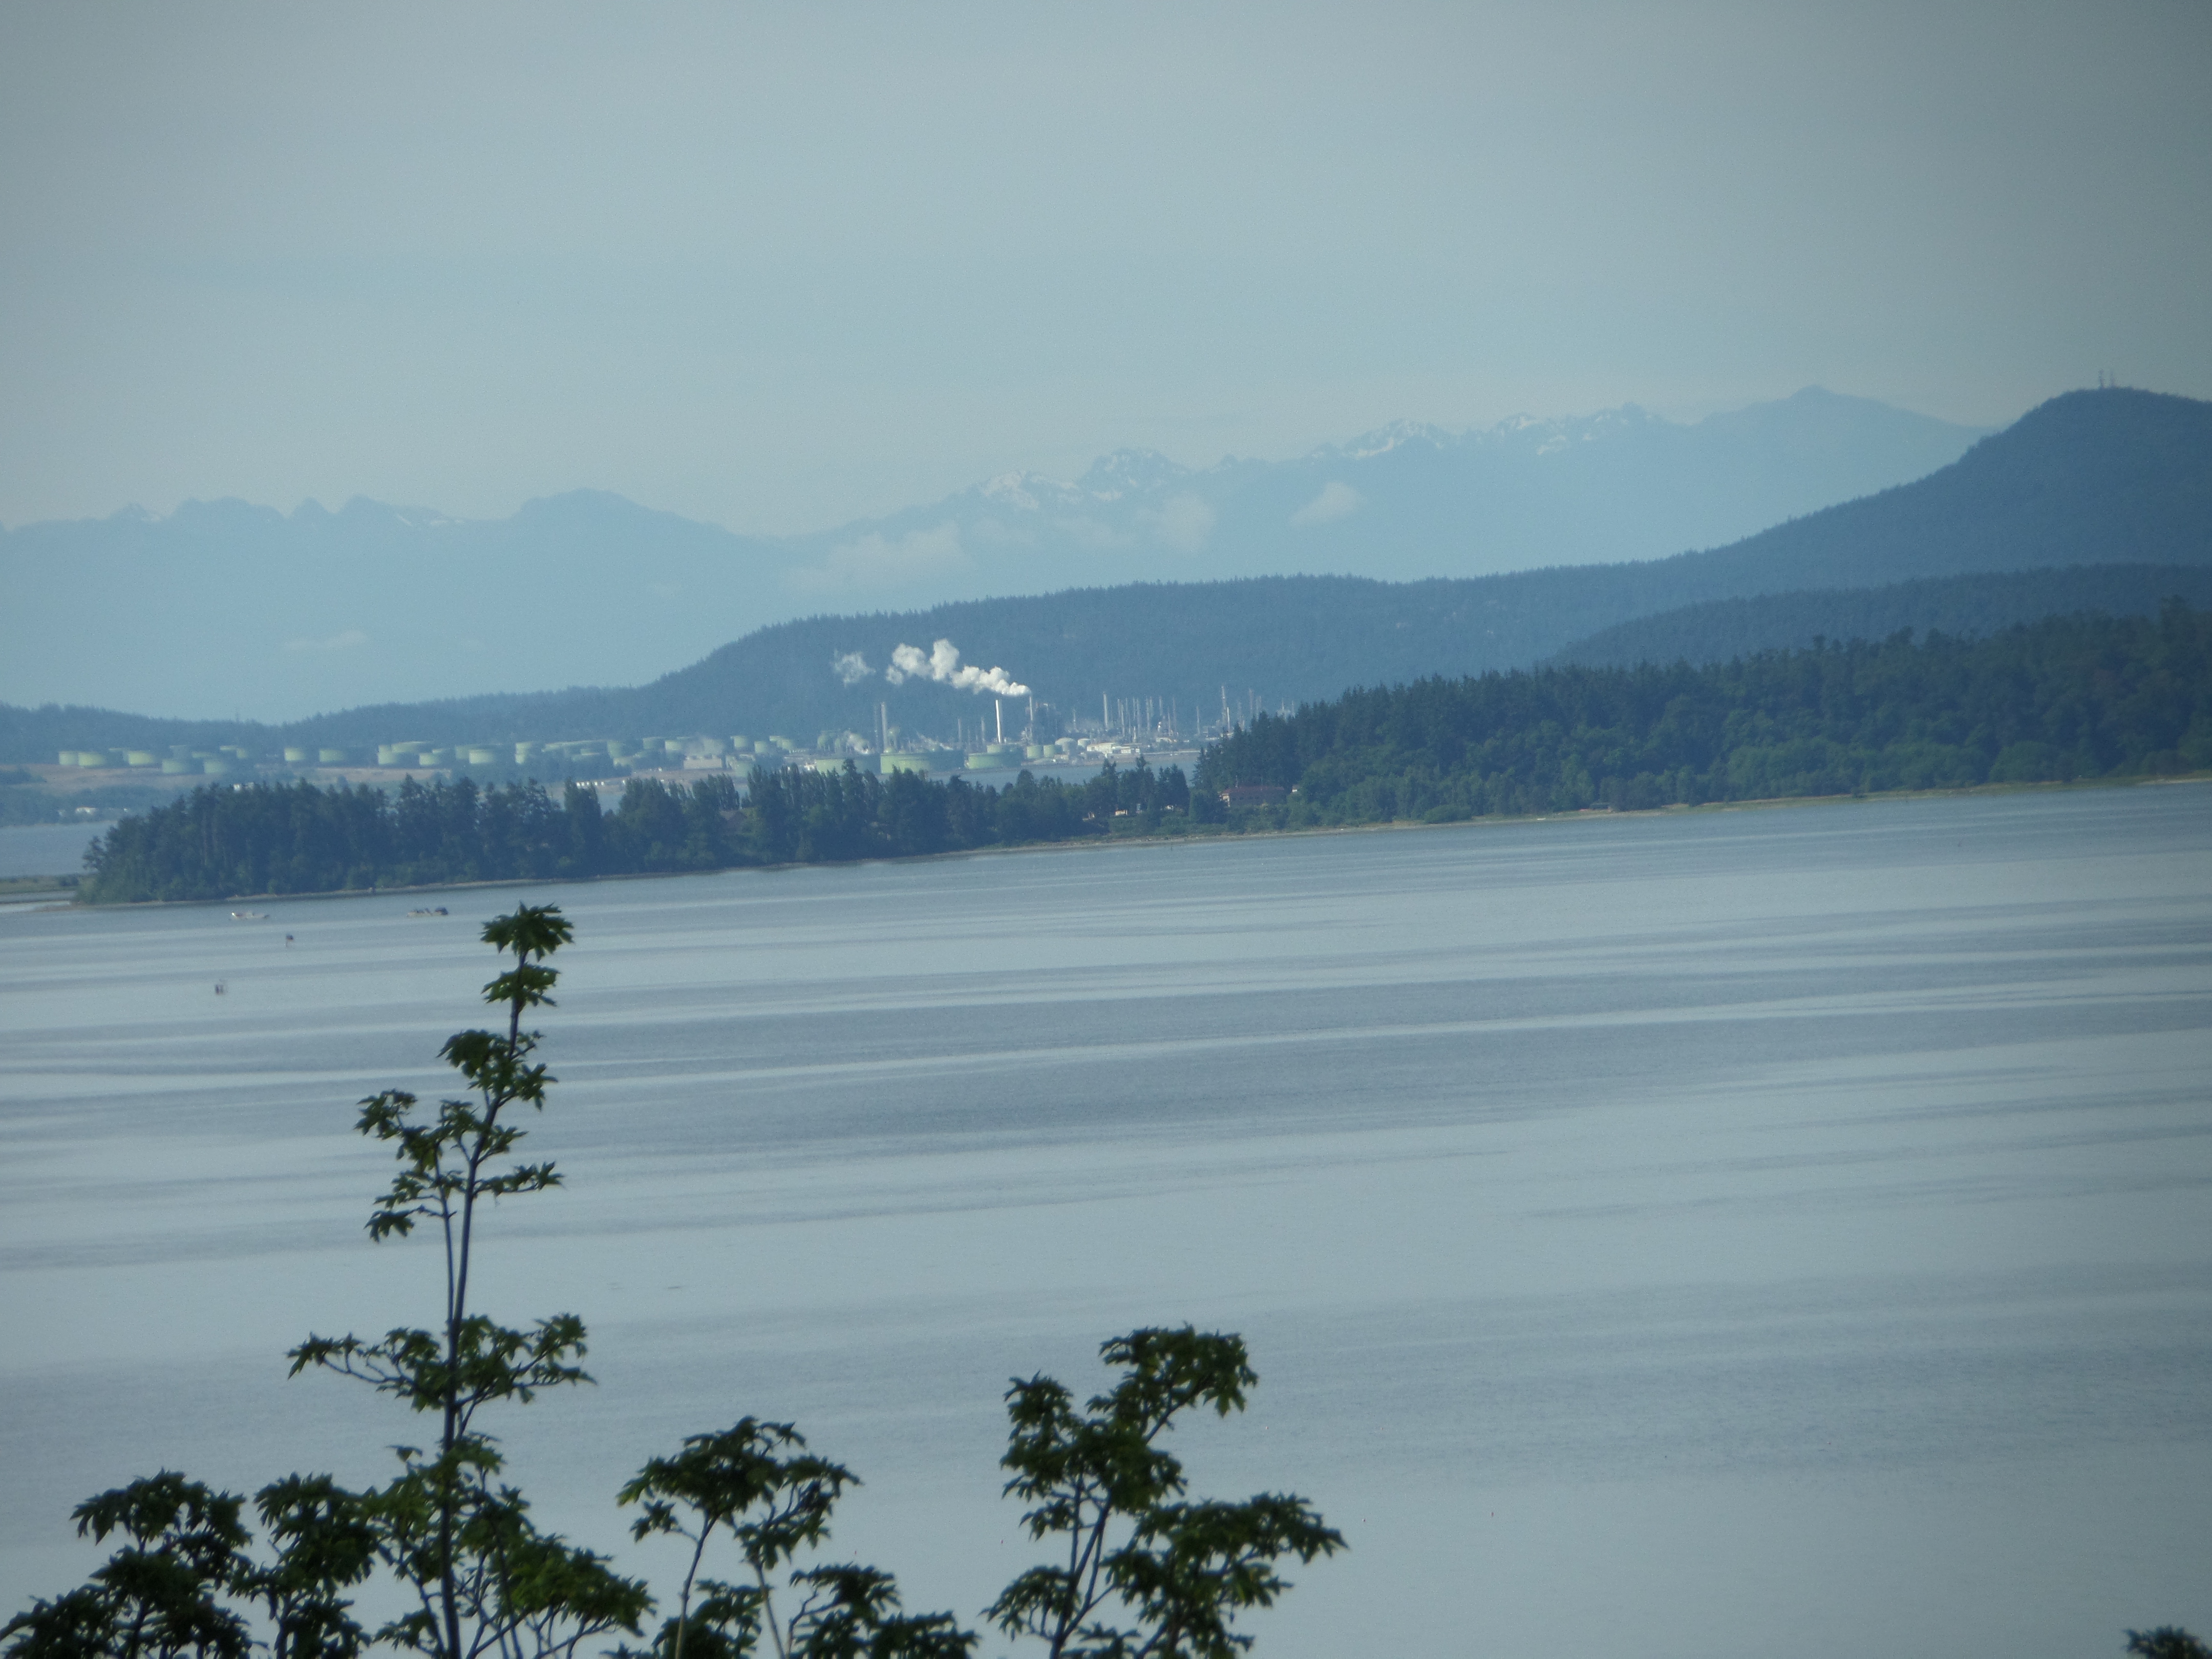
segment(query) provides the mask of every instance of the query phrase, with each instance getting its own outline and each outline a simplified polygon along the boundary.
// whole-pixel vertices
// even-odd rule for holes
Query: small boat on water
[[[407,914],[411,917],[418,917],[447,916],[449,913],[446,906],[411,908]]]
[[[231,918],[235,921],[263,921],[270,919],[269,914],[248,909],[246,910],[234,910],[230,913]]]

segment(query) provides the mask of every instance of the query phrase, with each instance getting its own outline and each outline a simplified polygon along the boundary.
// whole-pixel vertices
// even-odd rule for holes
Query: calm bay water
[[[451,895],[451,918],[409,918],[410,898],[264,902],[268,921],[233,921],[225,908],[0,915],[0,1330],[1,1594],[11,1607],[85,1570],[65,1513],[82,1496],[165,1463],[240,1487],[298,1467],[374,1479],[392,1443],[427,1431],[330,1379],[283,1380],[282,1350],[304,1334],[429,1320],[436,1265],[420,1247],[367,1244],[360,1225],[389,1164],[348,1132],[357,1097],[388,1085],[439,1091],[435,1051],[491,970],[476,926],[519,897],[560,902],[578,926],[544,1050],[562,1081],[530,1150],[560,1160],[569,1185],[498,1213],[487,1237],[485,1305],[512,1319],[573,1309],[591,1325],[598,1388],[509,1414],[508,1450],[550,1525],[628,1556],[612,1489],[646,1457],[746,1412],[791,1419],[864,1476],[840,1543],[901,1573],[911,1605],[974,1613],[1031,1557],[997,1487],[1005,1379],[1042,1369],[1087,1390],[1098,1340],[1144,1322],[1241,1329],[1264,1379],[1249,1417],[1182,1437],[1200,1491],[1303,1491],[1353,1543],[1254,1625],[1262,1654],[2109,1654],[2124,1626],[2212,1620],[2212,790],[2185,786],[1094,851]]]
[[[110,824],[100,823],[0,826],[0,878],[80,874],[88,847],[106,831]]]

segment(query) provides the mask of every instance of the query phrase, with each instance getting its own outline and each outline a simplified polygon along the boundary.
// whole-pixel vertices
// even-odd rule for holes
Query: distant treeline
[[[535,782],[482,788],[471,781],[406,783],[390,795],[370,786],[259,785],[204,787],[162,807],[119,821],[89,850],[80,896],[94,902],[201,899],[510,879],[563,879],[628,873],[702,871],[749,865],[839,861],[1171,830],[1192,822],[1190,788],[1179,768],[1156,773],[1142,764],[1073,786],[1024,775],[1003,789],[910,775],[756,770],[745,796],[725,774],[687,786],[633,780],[611,812],[602,809],[596,791],[570,783],[557,798]]]
[[[611,812],[588,787],[409,782],[396,793],[309,784],[210,787],[115,825],[89,853],[81,896],[100,903],[848,860],[1120,836],[1425,820],[2032,781],[2170,774],[2212,767],[2212,614],[2175,599],[2154,618],[2057,617],[1975,641],[1938,635],[1765,653],[1707,667],[1555,668],[1363,690],[1254,724],[1206,751],[1192,783],[1178,770],[1113,769],[1079,787],[1024,775],[1002,789],[898,774],[756,770],[745,797],[725,775],[685,787],[633,780]],[[1219,792],[1235,784],[1276,785],[1289,793],[1281,804],[1225,808]]]
[[[1294,793],[1271,817],[1285,826],[1535,813],[1599,806],[1616,808],[2180,772],[2212,767],[2212,614],[2172,599],[2154,618],[2058,616],[1973,641],[1939,635],[1763,653],[1711,666],[1564,667],[1356,691],[1280,719],[1265,717],[1206,751],[1194,785],[1207,794],[1233,784],[1275,785]]]

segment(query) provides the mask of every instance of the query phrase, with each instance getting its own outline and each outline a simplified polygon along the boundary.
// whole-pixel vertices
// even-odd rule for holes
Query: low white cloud
[[[1183,493],[1170,498],[1158,509],[1139,514],[1139,522],[1161,542],[1179,550],[1189,552],[1203,549],[1215,522],[1214,510],[1195,494]]]
[[[833,658],[831,665],[833,671],[845,686],[851,686],[869,677],[872,672],[862,653],[858,652],[836,653]]]
[[[972,561],[962,544],[959,526],[949,521],[930,529],[913,531],[894,539],[873,531],[833,548],[819,564],[798,568],[788,574],[787,583],[798,592],[819,592],[896,585],[970,568]]]
[[[349,650],[368,643],[369,636],[361,629],[352,628],[322,640],[301,638],[285,641],[282,649],[289,653],[331,652]]]
[[[1326,523],[1343,519],[1358,509],[1363,499],[1357,490],[1340,481],[1330,481],[1314,499],[1291,514],[1290,522],[1295,526]]]

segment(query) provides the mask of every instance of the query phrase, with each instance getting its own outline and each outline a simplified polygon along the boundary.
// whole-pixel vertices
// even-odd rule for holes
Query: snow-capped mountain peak
[[[1455,442],[1458,436],[1446,428],[1429,423],[1401,419],[1338,445],[1324,446],[1314,453],[1314,458],[1349,460],[1366,459],[1410,444],[1425,444],[1439,449]]]
[[[1097,459],[1074,487],[1098,499],[1110,501],[1131,495],[1146,494],[1187,476],[1188,470],[1154,450],[1122,448]]]
[[[993,477],[976,487],[976,493],[984,499],[1000,506],[1021,510],[1036,510],[1040,504],[1035,485],[1050,483],[1032,472],[1010,471]]]

